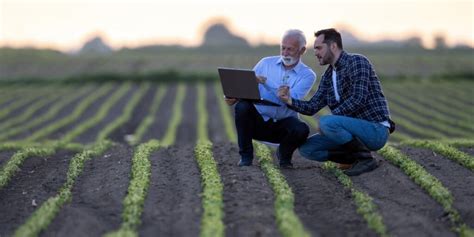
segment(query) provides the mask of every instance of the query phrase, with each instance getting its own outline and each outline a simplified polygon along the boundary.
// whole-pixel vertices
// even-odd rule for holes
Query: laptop
[[[244,69],[224,68],[220,67],[218,70],[223,90],[225,97],[230,98],[234,98],[247,100],[251,101],[255,104],[273,106],[281,106],[280,104],[261,98],[259,90],[255,72],[252,70]]]

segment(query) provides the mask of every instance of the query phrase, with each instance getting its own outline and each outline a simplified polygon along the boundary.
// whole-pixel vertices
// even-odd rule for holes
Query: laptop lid
[[[255,73],[253,70],[244,69],[224,68],[218,68],[219,73],[224,94],[226,97],[231,98],[243,99],[251,101],[256,104],[262,105],[273,106],[281,106],[280,104],[270,101],[261,98]]]
[[[218,70],[223,90],[225,96],[231,98],[259,100],[261,99],[258,87],[258,84],[254,70],[243,69],[225,68],[218,68]]]

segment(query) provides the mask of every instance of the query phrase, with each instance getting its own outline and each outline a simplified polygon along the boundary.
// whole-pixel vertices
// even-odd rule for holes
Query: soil
[[[474,156],[474,148],[460,147],[462,148],[456,148],[463,152],[470,155],[470,156]]]
[[[85,163],[83,172],[78,178],[72,190],[72,198],[71,202],[63,207],[48,228],[43,232],[41,236],[101,236],[105,233],[119,228],[122,221],[121,215],[122,211],[122,203],[128,188],[131,165],[132,149],[123,145],[117,145],[106,151],[101,157],[94,157]]]
[[[97,113],[102,104],[116,91],[119,85],[117,84],[114,89],[110,90],[107,94],[104,95],[99,98],[86,108],[84,112],[73,122],[67,125],[60,128],[47,136],[47,140],[48,139],[52,140],[59,139],[66,134],[71,131],[77,126],[82,123],[86,121]]]
[[[75,139],[74,142],[85,144],[97,141],[96,140],[98,135],[102,128],[107,126],[120,116],[122,114],[125,107],[128,102],[137,89],[137,85],[135,85],[129,90],[111,107],[109,112],[100,122],[93,126],[83,133],[78,135]],[[92,117],[96,115],[94,114]]]
[[[26,221],[33,211],[40,207],[42,203],[50,197],[56,194],[65,181],[70,159],[73,157],[74,153],[66,151],[60,151],[51,156],[41,157],[31,157],[26,159],[21,167],[12,178],[7,185],[0,190],[0,209],[2,213],[0,216],[0,236],[11,236],[18,227]]]
[[[307,230],[311,232],[313,236],[376,236],[375,232],[369,229],[364,219],[356,211],[356,206],[351,196],[350,191],[346,189],[337,180],[333,174],[319,167],[319,163],[302,158],[296,150],[293,157],[294,169],[286,169],[282,171],[286,178],[295,195],[295,212],[299,217]]]
[[[176,143],[169,147],[159,149],[150,156],[151,168],[150,184],[144,206],[141,225],[138,229],[140,236],[199,236],[202,212],[201,195],[201,177],[194,155],[196,139],[196,86],[189,83],[183,105],[183,117],[177,131]],[[148,113],[153,96],[160,85],[152,85],[135,110],[131,119],[120,128],[112,132],[110,138],[119,143],[104,154],[86,162],[83,173],[79,176],[72,190],[72,200],[62,208],[51,224],[41,235],[46,236],[99,236],[117,229],[121,225],[122,202],[127,193],[130,177],[131,162],[135,148],[124,143],[124,136],[133,133]],[[213,145],[213,152],[223,184],[225,235],[230,236],[280,236],[275,220],[273,191],[257,161],[250,167],[237,167],[239,157],[237,144],[228,141],[221,118],[213,85],[209,83],[207,87],[208,133]],[[304,159],[296,151],[293,158],[295,169],[282,171],[295,196],[294,210],[306,229],[314,236],[376,236],[358,212],[350,191],[343,187],[332,173],[321,168],[321,163]],[[373,199],[390,235],[397,236],[455,236],[450,223],[441,206],[399,169],[377,155],[380,167],[372,172],[351,178],[355,188],[370,195]],[[48,198],[55,195],[65,180],[69,162],[75,153],[60,151],[46,158],[32,157],[26,160],[7,186],[0,190],[0,236],[9,236]],[[454,206],[468,225],[474,227],[474,208],[471,204],[474,197],[474,178],[472,171],[431,151],[416,148],[402,147],[402,151],[422,165],[451,191],[455,199]],[[162,139],[169,125],[177,84],[169,84],[154,121],[143,137],[142,142],[152,139]],[[82,143],[90,143],[101,129],[121,114],[127,101],[123,97],[100,124],[84,132],[78,139]],[[52,134],[47,138],[56,138],[93,116],[112,92],[94,102],[78,120]],[[62,109],[56,118],[20,135],[24,137],[40,128],[52,123],[71,113],[80,101],[76,101]],[[0,165],[9,159],[15,151],[1,151],[0,156]],[[473,148],[460,148],[461,150],[473,155]]]
[[[167,148],[161,148],[150,157],[152,167],[150,185],[147,197],[145,203],[142,218],[142,225],[139,230],[140,236],[198,236],[200,229],[200,220],[202,215],[200,173],[194,157],[194,145],[180,145]]]
[[[15,152],[13,151],[0,151],[0,167],[2,167],[4,163],[6,163],[12,156]]]
[[[62,119],[72,113],[73,111],[79,103],[86,97],[92,93],[97,90],[98,87],[91,90],[89,90],[84,97],[84,98],[80,98],[75,100],[71,102],[67,105],[62,108],[54,118],[39,124],[36,126],[24,132],[23,132],[11,137],[11,140],[16,140],[23,139],[29,136],[35,132],[51,124]]]
[[[224,200],[224,223],[226,227],[226,236],[279,236],[277,229],[274,213],[274,196],[271,187],[262,171],[256,162],[251,167],[238,167],[237,164],[240,158],[237,145],[227,142],[223,143],[215,143],[213,150],[214,157],[218,165],[218,169],[224,188],[223,196]]]
[[[161,101],[159,107],[154,116],[155,120],[154,121],[149,128],[142,138],[142,142],[145,142],[151,139],[158,139],[163,137],[166,131],[166,127],[168,126],[170,119],[172,115],[172,109],[175,98],[177,87],[176,85],[168,85],[166,92]],[[158,85],[157,90],[160,86],[164,85]]]
[[[145,94],[138,103],[139,106],[133,109],[132,115],[128,121],[117,129],[111,133],[110,138],[113,141],[121,143],[126,143],[125,139],[126,135],[133,134],[137,128],[146,116],[151,108],[152,103],[156,90],[156,85],[151,85]]]
[[[454,198],[453,206],[459,211],[462,218],[468,226],[474,226],[474,205],[472,205],[474,198],[474,175],[472,171],[449,159],[444,157],[441,155],[429,150],[409,147],[403,147],[402,150],[407,155],[425,168],[429,173],[437,178],[444,186],[450,190]]]
[[[374,200],[382,217],[385,221],[388,233],[397,236],[456,236],[450,229],[451,226],[449,221],[446,217],[442,206],[435,201],[423,190],[398,168],[378,155],[376,158],[379,164],[378,168],[371,172],[358,176],[352,178],[353,184],[357,189],[370,195]]]

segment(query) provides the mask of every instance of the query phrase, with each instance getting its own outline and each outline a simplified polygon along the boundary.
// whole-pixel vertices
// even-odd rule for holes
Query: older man
[[[238,164],[240,166],[251,166],[253,158],[253,150],[252,139],[280,144],[276,154],[281,168],[292,168],[291,160],[293,152],[302,144],[304,143],[309,133],[309,128],[305,123],[299,120],[296,112],[290,109],[283,103],[279,99],[277,94],[280,87],[290,91],[295,98],[302,99],[309,91],[315,82],[316,74],[307,66],[302,62],[301,58],[306,50],[306,39],[302,31],[298,30],[287,30],[283,36],[281,43],[280,56],[273,56],[264,58],[258,62],[254,69],[259,81],[259,89],[261,96],[265,99],[281,104],[281,106],[274,106],[256,105],[249,101],[226,98],[227,105],[235,105],[235,123],[238,136],[239,152],[241,158]]]

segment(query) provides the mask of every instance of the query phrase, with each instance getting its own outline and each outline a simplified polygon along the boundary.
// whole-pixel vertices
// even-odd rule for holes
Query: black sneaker
[[[251,166],[252,164],[252,160],[254,159],[249,159],[241,158],[239,162],[238,161],[238,165],[239,167],[246,166]]]
[[[349,176],[356,176],[366,172],[372,171],[378,167],[377,161],[375,159],[371,158],[369,159],[362,159],[355,162],[353,166],[349,169],[345,170],[344,173]]]
[[[281,156],[279,150],[279,146],[276,151],[276,155],[279,161],[279,165],[281,169],[292,169],[293,167],[293,163],[292,165],[291,160],[285,160],[281,159]]]

